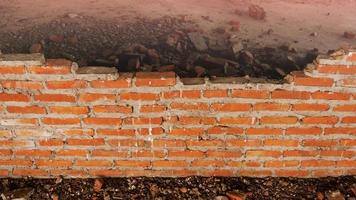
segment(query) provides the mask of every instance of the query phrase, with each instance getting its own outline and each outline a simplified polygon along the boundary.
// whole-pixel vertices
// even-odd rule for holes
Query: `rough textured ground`
[[[103,199],[107,200],[112,199],[153,199],[157,200],[170,199],[200,199],[223,200],[254,199],[258,200],[265,199],[315,199],[342,200],[340,199],[354,200],[356,196],[356,177],[347,177],[312,179],[280,178],[208,178],[195,177],[181,178],[126,178],[104,179],[56,179],[41,180],[35,179],[0,179],[0,193],[9,194],[9,191],[20,188],[28,188],[33,189],[30,199],[38,200],[55,199],[75,199],[86,200]]]

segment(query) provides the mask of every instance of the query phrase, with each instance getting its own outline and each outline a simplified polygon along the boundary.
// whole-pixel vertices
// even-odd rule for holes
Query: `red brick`
[[[133,147],[131,146],[140,147],[146,147],[153,143],[149,142],[149,143],[143,140],[129,139],[112,139],[107,141],[107,142],[110,146],[117,147]]]
[[[282,129],[274,128],[248,128],[246,132],[247,135],[280,135],[284,132],[283,131]]]
[[[313,173],[312,171],[313,175],[311,176],[316,177],[327,177],[332,175],[333,176],[343,176],[344,174],[343,175],[343,170],[313,170]]]
[[[145,150],[141,151],[136,151],[131,153],[131,157],[140,158],[149,158],[147,157],[154,158],[164,158],[166,153],[163,151],[148,151],[150,150],[146,151]]]
[[[222,117],[221,119],[220,117],[219,124],[225,125],[226,124],[237,124],[252,125],[256,123],[256,119],[251,117]]]
[[[250,150],[246,151],[246,157],[272,157],[277,158],[282,156],[282,152],[280,151],[274,151],[258,150]]]
[[[77,160],[76,162],[75,160],[74,166],[89,167],[111,167],[113,163],[111,162],[113,161],[101,160]]]
[[[253,146],[255,147],[260,146],[262,145],[262,141],[260,140],[252,140],[236,139],[232,139],[230,140],[226,140],[226,146],[231,147],[229,148],[234,147],[238,147]]]
[[[6,125],[9,126],[33,126],[38,124],[38,123],[37,119],[31,118],[15,119],[3,119],[5,118],[1,119],[0,117],[0,124],[4,126]]]
[[[345,86],[356,87],[356,79],[355,79],[349,78],[351,79],[345,79],[341,80],[342,84]]]
[[[303,141],[304,145],[304,146],[309,147],[307,146],[316,147],[328,147],[335,146],[337,145],[337,141],[333,140],[305,140]]]
[[[201,91],[199,90],[183,90],[185,91],[181,91],[181,98],[193,99],[197,99],[201,97]]]
[[[203,96],[207,98],[219,98],[228,97],[228,91],[226,90],[207,90],[203,91]]]
[[[17,102],[28,102],[30,101],[30,97],[26,95],[22,94],[14,94],[4,93],[0,93],[0,102],[6,102],[4,101],[12,102],[10,101]]]
[[[320,92],[315,92],[312,94],[312,98],[314,99],[318,99],[333,100],[349,100],[351,96],[351,94],[335,92],[322,92],[318,91]]]
[[[119,161],[115,161],[115,165],[119,167],[123,167],[138,168],[136,167],[141,168],[148,168],[151,164],[151,162],[150,161],[146,161],[130,160],[117,160]]]
[[[213,111],[228,112],[238,112],[249,111],[251,108],[251,104],[233,103],[215,103],[211,105],[211,107]]]
[[[335,166],[335,161],[323,160],[302,160],[301,163],[301,167],[330,167]]]
[[[192,160],[191,166],[194,167],[224,167],[224,161],[220,160],[194,160],[193,162]]]
[[[37,157],[48,157],[52,155],[52,152],[49,150],[40,150],[33,149],[29,150],[18,150],[14,152],[14,155],[17,156],[22,156],[35,157],[39,156]]]
[[[116,95],[114,94],[108,94],[92,93],[82,93],[84,94],[80,94],[79,99],[80,102],[89,102],[102,101],[106,101],[115,102],[116,98]]]
[[[72,161],[70,160],[36,160],[35,163],[36,166],[39,167],[57,167],[59,168],[64,167],[68,167],[72,166]]]
[[[356,154],[356,152],[352,151],[335,150],[323,150],[321,151],[320,152],[320,156],[325,157],[344,157],[351,158],[355,156]]]
[[[139,87],[144,86],[156,87],[173,86],[176,84],[176,80],[175,73],[173,72],[140,72],[136,73],[136,80],[135,85]]]
[[[334,80],[331,78],[322,78],[304,77],[295,77],[294,80],[295,85],[310,86],[326,87],[330,87],[334,84]]]
[[[42,123],[46,124],[47,125],[76,125],[80,124],[80,119],[78,118],[44,118],[43,120],[42,118]]]
[[[43,87],[41,82],[31,81],[22,81],[9,80],[5,81],[1,81],[0,84],[3,88],[12,89],[20,89],[37,90],[42,89]]]
[[[173,128],[170,132],[171,135],[180,136],[199,136],[203,134],[204,133],[204,129],[200,128]]]
[[[143,101],[153,101],[158,100],[160,99],[159,94],[151,93],[142,93],[131,92],[127,93],[124,93],[120,94],[121,100],[126,100]]]
[[[341,140],[340,141],[340,145],[343,146],[356,146],[356,140],[350,139],[343,139]]]
[[[337,161],[336,166],[337,167],[350,167],[355,169],[356,167],[356,160],[339,160],[341,161]]]
[[[168,92],[162,92],[162,97],[165,99],[169,99],[180,98],[181,96],[181,95],[180,91],[170,91]]]
[[[33,74],[70,74],[71,72],[71,66],[31,66],[29,67],[28,68],[29,72]]]
[[[299,161],[295,160],[286,160],[282,161],[278,160],[275,160],[271,161],[267,161],[264,163],[264,167],[269,168],[276,168],[293,167],[297,167],[299,165]]]
[[[339,105],[334,107],[333,111],[340,112],[352,112],[356,113],[356,104],[353,104],[349,105]]]
[[[345,134],[356,135],[356,128],[342,127],[337,127],[333,128],[325,128],[324,130],[324,134]]]
[[[32,166],[32,161],[30,160],[0,160],[0,166],[25,166],[29,167]]]
[[[125,151],[106,150],[93,150],[91,154],[91,156],[96,157],[107,157],[124,158],[129,157],[129,152]]]
[[[90,82],[91,87],[96,88],[127,88],[131,87],[131,80],[129,79],[120,79],[118,80],[95,80]]]
[[[321,73],[336,74],[345,74],[356,75],[356,68],[353,66],[338,66],[324,65],[326,66],[319,65],[317,69],[319,70],[317,71]]]
[[[272,92],[272,99],[306,99],[310,99],[311,94],[309,92],[301,91],[292,91],[280,90],[276,90]]]
[[[8,66],[10,67],[6,66],[0,66],[0,74],[24,74],[26,73],[25,68],[24,66],[10,66],[12,67]]]
[[[34,98],[35,101],[50,102],[75,102],[75,97],[71,95],[61,94],[38,94],[40,95],[35,95]]]
[[[46,171],[48,170],[36,169],[17,169],[15,168],[12,173],[14,177],[15,176],[19,176],[26,177],[24,176],[42,177],[46,176],[47,177],[49,176],[49,172]]]
[[[296,117],[273,117],[265,116],[267,117],[263,117],[260,119],[260,123],[263,124],[296,124],[298,122],[298,118]]]
[[[65,142],[61,139],[45,139],[38,141],[38,144],[41,146],[62,146],[64,143]]]
[[[125,118],[123,123],[126,125],[145,125],[154,124],[158,125],[162,124],[163,120],[161,117],[153,118],[138,117],[136,118]]]
[[[155,147],[163,147],[167,148],[174,147],[185,147],[186,145],[184,140],[177,140],[161,139],[156,139],[158,140],[154,140],[152,146]]]
[[[94,130],[92,129],[65,129],[67,130],[62,130],[62,133],[69,136],[93,136],[94,134]]]
[[[228,127],[220,126],[216,126],[218,127],[212,127],[207,130],[207,133],[210,134],[217,134],[236,135],[240,135],[244,133],[244,130],[242,128]]]
[[[236,98],[240,98],[257,99],[268,99],[270,94],[269,93],[268,91],[260,90],[233,90],[231,96]]]
[[[24,107],[14,106],[9,106],[8,105],[7,110],[9,113],[13,113],[30,114],[46,114],[46,112],[45,108],[36,106],[28,106]]]
[[[216,119],[212,117],[196,117],[182,116],[180,117],[179,117],[178,121],[180,124],[189,125],[197,125],[201,124],[206,125],[215,125],[216,123]]]
[[[155,167],[164,167],[162,168],[169,167],[187,167],[188,165],[188,163],[186,161],[182,160],[155,160],[157,161],[152,161],[152,166]]]
[[[84,118],[83,121],[85,124],[90,125],[98,125],[111,126],[109,125],[114,126],[118,126],[122,124],[122,120],[119,118]]]
[[[279,170],[275,172],[276,177],[277,176],[284,177],[306,177],[310,175],[310,172],[309,171],[301,170]]]
[[[207,151],[206,154],[208,158],[214,158],[212,157],[223,158],[239,158],[243,156],[243,154],[239,151]]]
[[[282,146],[291,147],[295,147],[299,146],[299,141],[297,140],[288,140],[272,139],[268,139],[264,140],[264,145],[267,146]]]
[[[134,136],[135,134],[135,130],[131,129],[99,129],[95,132],[99,135],[116,136]]]
[[[97,113],[126,113],[126,114],[134,112],[132,106],[128,106],[106,105],[99,105],[97,106],[93,106],[93,111]]]
[[[339,121],[338,117],[334,116],[322,116],[320,117],[304,117],[302,120],[303,123],[306,124],[335,124]]]
[[[0,156],[2,157],[7,156],[11,156],[12,155],[12,151],[10,150],[4,149],[0,149]]]
[[[218,147],[222,147],[224,146],[224,142],[221,140],[187,140],[186,143],[188,148],[191,147],[212,147],[216,148]]]
[[[156,128],[142,128],[137,131],[138,134],[141,135],[147,136],[150,135],[160,135],[164,133],[166,131],[162,128],[158,127]]]
[[[50,175],[53,177],[65,176],[68,177],[83,177],[87,176],[87,171],[80,170],[62,169],[50,169]]]
[[[67,139],[66,142],[67,145],[80,146],[100,146],[105,144],[104,139],[102,138],[97,138],[95,139]]]
[[[194,110],[201,111],[208,111],[209,109],[209,105],[206,103],[179,103],[175,102],[170,104],[171,109],[181,110],[196,111]]]
[[[286,150],[288,151],[284,151],[283,154],[284,157],[315,157],[320,153],[317,151],[311,151],[295,150]]]
[[[314,104],[300,103],[302,104],[297,104],[293,105],[293,110],[296,111],[325,111],[329,110],[330,106],[326,104]]]
[[[87,83],[85,81],[79,80],[69,80],[67,81],[47,81],[46,84],[47,88],[50,89],[74,89],[83,88],[87,87]]]
[[[4,169],[1,169],[0,172],[0,177],[8,177],[9,175],[9,171]]]
[[[158,113],[166,111],[166,106],[164,105],[145,105],[140,107],[140,112],[145,113],[153,113],[158,112]]]
[[[51,113],[64,114],[74,114],[78,115],[83,114],[88,114],[89,110],[88,107],[71,106],[70,107],[60,106],[50,106],[49,109]]]
[[[286,135],[320,135],[322,133],[322,129],[317,127],[303,128],[299,128],[294,127],[286,129]]]
[[[288,111],[290,109],[290,105],[288,104],[269,103],[258,103],[254,105],[253,104],[253,109],[256,111]]]
[[[8,147],[12,147],[27,146],[32,146],[34,145],[32,141],[24,140],[0,140],[0,146]]]
[[[342,123],[351,124],[355,124],[356,122],[356,116],[350,116],[346,117],[343,117],[341,121]]]
[[[87,150],[73,149],[64,149],[60,150],[56,152],[55,153],[56,156],[77,157],[85,157],[89,154]]]

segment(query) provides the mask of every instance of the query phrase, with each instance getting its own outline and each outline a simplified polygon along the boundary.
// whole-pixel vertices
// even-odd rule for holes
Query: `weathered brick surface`
[[[71,62],[64,60],[49,60],[45,62],[31,60],[0,63],[0,176],[18,177],[22,176],[49,177],[61,175],[72,177],[115,176],[188,176],[192,175],[211,176],[281,176],[314,177],[334,175],[354,175],[356,166],[356,114],[355,53],[350,54],[342,60],[321,59],[313,69],[290,75],[289,83],[281,84],[257,83],[231,84],[225,83],[215,84],[211,82],[199,85],[185,85],[172,73],[150,73],[97,75],[89,74],[75,74],[76,69]]]

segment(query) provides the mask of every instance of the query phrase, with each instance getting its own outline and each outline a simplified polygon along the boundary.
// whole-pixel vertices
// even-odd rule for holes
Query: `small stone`
[[[317,200],[324,200],[324,196],[323,193],[319,192],[317,192]]]
[[[188,189],[185,187],[181,187],[179,190],[181,191],[179,192],[186,193],[188,192]]]
[[[50,41],[59,43],[64,41],[64,36],[62,35],[53,34],[48,37],[48,38]]]
[[[266,15],[265,9],[260,6],[256,5],[251,5],[248,10],[249,16],[257,20],[261,20],[265,19]]]
[[[103,184],[103,180],[101,179],[95,179],[93,188],[95,192],[100,192],[102,188]]]
[[[30,47],[29,52],[32,53],[42,53],[43,52],[43,48],[41,44],[39,43],[35,43],[37,44],[34,44]]]
[[[208,50],[208,47],[204,38],[201,34],[194,32],[193,33],[189,33],[188,36],[190,40],[198,51],[204,51]]]
[[[246,198],[246,194],[238,193],[231,191],[232,192],[227,192],[226,195],[229,199],[230,200],[245,200]]]
[[[347,31],[345,31],[344,34],[344,38],[351,39],[355,39],[356,35],[355,33]]]
[[[326,193],[326,196],[327,200],[345,200],[344,195],[338,190],[334,191],[331,191]]]
[[[217,196],[213,199],[216,200],[229,200],[229,198],[225,196]]]
[[[59,196],[57,194],[53,194],[51,195],[52,199],[53,200],[59,200]]]

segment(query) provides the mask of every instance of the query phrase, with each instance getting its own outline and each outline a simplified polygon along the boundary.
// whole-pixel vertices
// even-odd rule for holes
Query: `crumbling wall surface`
[[[74,64],[65,60],[46,60],[40,55],[0,55],[0,176],[7,177],[34,176],[39,177],[51,177],[61,175],[70,177],[119,176],[187,176],[191,175],[210,176],[287,176],[308,177],[356,175],[356,52],[350,52],[335,58],[319,59],[313,66],[309,66],[304,73],[293,73],[287,78],[288,82],[283,84],[264,83],[238,78],[218,78],[214,80],[185,80],[177,78],[174,73],[96,74],[79,74]]]

